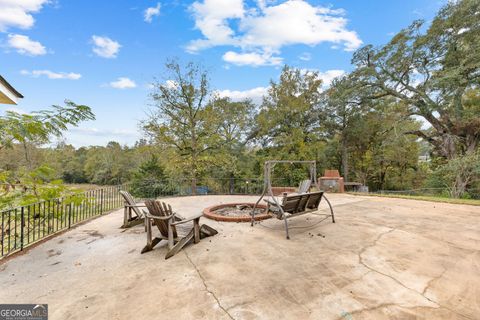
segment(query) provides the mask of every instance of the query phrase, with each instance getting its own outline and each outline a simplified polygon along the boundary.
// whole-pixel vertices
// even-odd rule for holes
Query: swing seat
[[[322,198],[325,198],[330,208],[332,220],[333,224],[335,222],[333,210],[329,202],[325,197],[323,190],[318,192],[306,193],[298,195],[288,195],[284,197],[280,203],[273,200],[268,199],[264,199],[268,206],[267,210],[271,211],[276,215],[278,219],[285,220],[285,225],[286,229],[287,239],[289,239],[288,226],[287,219],[293,218],[302,215],[318,211],[319,206]]]

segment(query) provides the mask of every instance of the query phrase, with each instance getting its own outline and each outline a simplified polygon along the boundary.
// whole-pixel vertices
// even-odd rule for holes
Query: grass
[[[357,195],[370,196],[380,197],[393,198],[399,198],[404,199],[419,200],[436,202],[454,204],[464,204],[469,205],[480,206],[480,200],[472,199],[462,199],[450,198],[438,196],[425,196],[405,195],[385,194],[371,193],[367,193],[349,192],[349,194]]]
[[[65,184],[65,185],[67,188],[72,189],[79,191],[88,191],[97,189],[103,187],[102,185],[90,184]]]

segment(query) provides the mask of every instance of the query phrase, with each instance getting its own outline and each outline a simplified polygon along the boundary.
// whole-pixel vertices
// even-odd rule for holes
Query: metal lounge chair
[[[120,191],[120,193],[124,199],[125,202],[124,207],[124,217],[123,224],[120,228],[127,228],[132,227],[139,224],[144,223],[145,212],[139,208],[144,208],[146,205],[140,205],[136,203],[136,202],[130,193],[126,191]],[[132,216],[132,214],[133,213],[136,215]]]
[[[202,214],[186,219],[180,216],[172,210],[171,206],[157,200],[146,200],[145,204],[148,209],[145,219],[147,231],[147,245],[142,249],[141,254],[152,250],[154,246],[162,240],[168,241],[168,250],[165,257],[166,260],[179,252],[184,246],[191,242],[198,243],[203,238],[215,235],[217,231],[207,225],[200,225],[199,221]],[[160,230],[160,235],[152,239],[152,222]],[[184,224],[188,222],[192,222],[194,226],[188,226]]]
[[[305,214],[314,212],[318,210],[322,197],[326,200],[330,208],[330,215],[332,218],[332,222],[335,223],[334,215],[332,207],[330,203],[323,195],[323,191],[308,193],[283,196],[282,202],[278,203],[276,199],[273,201],[269,199],[263,199],[267,202],[268,210],[275,212],[278,219],[285,220],[286,238],[290,240],[287,219],[293,218]]]

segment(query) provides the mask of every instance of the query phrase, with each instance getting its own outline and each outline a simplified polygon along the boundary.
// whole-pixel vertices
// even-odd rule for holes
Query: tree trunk
[[[195,177],[192,177],[191,182],[192,195],[196,195],[197,187],[197,182]]]
[[[344,138],[342,138],[341,153],[342,166],[342,170],[344,181],[344,182],[348,182],[349,170],[348,156],[346,139]]]
[[[230,174],[230,180],[229,178],[230,183],[229,190],[229,194],[233,194],[234,192],[234,174],[232,171]]]

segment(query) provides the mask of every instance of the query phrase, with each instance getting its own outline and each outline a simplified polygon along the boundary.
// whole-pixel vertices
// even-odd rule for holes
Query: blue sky
[[[67,133],[65,139],[76,146],[91,145],[103,145],[112,140],[131,145],[141,137],[137,123],[145,117],[151,106],[149,83],[156,77],[163,79],[166,58],[177,57],[182,61],[195,61],[204,64],[210,72],[211,85],[222,94],[237,99],[249,97],[257,101],[266,90],[270,79],[276,79],[284,63],[303,69],[319,70],[327,84],[334,76],[351,70],[350,60],[354,49],[366,44],[380,45],[387,42],[392,35],[416,19],[430,20],[445,1],[429,0],[379,1],[338,0],[334,1],[300,0],[279,1],[265,0],[132,1],[82,0],[0,0],[0,73],[25,96],[15,109],[24,112],[41,109],[54,104],[62,104],[65,99],[91,106],[98,120],[85,123]],[[0,106],[0,112],[7,110],[9,106]]]

